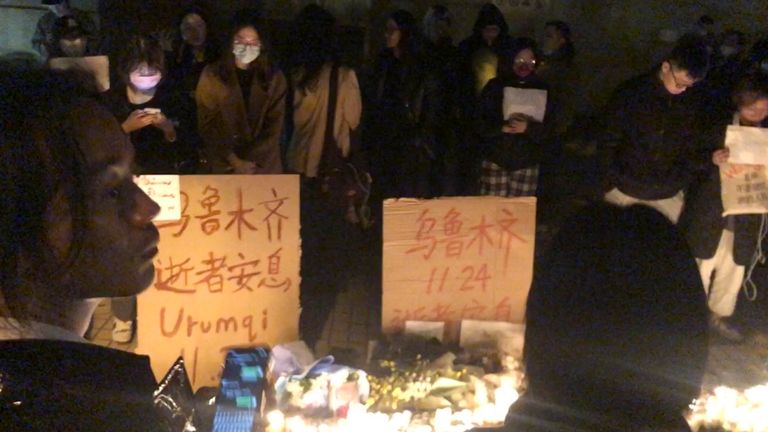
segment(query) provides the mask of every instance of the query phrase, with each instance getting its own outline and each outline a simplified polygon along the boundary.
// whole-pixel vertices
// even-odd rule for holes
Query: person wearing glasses
[[[705,169],[707,156],[699,144],[705,142],[701,128],[703,108],[701,93],[690,89],[705,77],[709,66],[709,54],[706,44],[699,36],[684,36],[660,64],[650,72],[627,81],[616,90],[607,107],[603,130],[599,139],[607,170],[604,199],[621,207],[639,203],[655,208],[676,224],[683,206],[685,190],[699,171]]]
[[[287,83],[285,76],[271,60],[266,43],[266,37],[258,11],[245,10],[235,13],[226,47],[219,60],[205,67],[201,75],[196,91],[198,129],[210,170],[213,174],[280,174],[283,170],[280,151],[280,139],[283,129]]]
[[[482,91],[480,99],[478,131],[481,141],[481,155],[480,194],[499,196],[535,196],[538,184],[539,164],[543,154],[543,143],[547,133],[548,103],[546,109],[543,121],[539,121],[528,115],[514,112],[505,117],[504,112],[505,88],[548,90],[548,85],[535,74],[539,58],[535,42],[528,38],[519,38],[514,41],[511,49],[503,51],[499,57],[498,76],[489,81]]]

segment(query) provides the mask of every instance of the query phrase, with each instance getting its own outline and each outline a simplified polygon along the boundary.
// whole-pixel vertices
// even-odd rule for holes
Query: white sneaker
[[[134,330],[134,321],[125,321],[115,318],[111,338],[113,342],[124,344],[130,343],[133,338]]]

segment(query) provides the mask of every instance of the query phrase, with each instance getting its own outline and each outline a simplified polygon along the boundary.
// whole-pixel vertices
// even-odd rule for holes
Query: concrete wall
[[[47,11],[47,7],[41,4],[40,0],[0,0],[0,54],[12,51],[25,51],[34,52],[30,42],[35,30],[38,19]],[[97,22],[96,9],[97,0],[70,0],[71,5],[93,13],[93,17]]]

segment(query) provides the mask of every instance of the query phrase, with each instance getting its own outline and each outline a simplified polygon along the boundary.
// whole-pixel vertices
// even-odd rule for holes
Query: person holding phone
[[[122,82],[108,91],[103,97],[104,103],[121,123],[122,130],[129,135],[136,152],[133,169],[138,174],[182,174],[195,172],[198,156],[183,132],[188,127],[181,123],[180,95],[175,90],[172,83],[164,81],[165,67],[164,54],[158,41],[137,35],[131,39],[120,54],[117,67]],[[115,317],[112,340],[118,343],[130,343],[135,331],[136,301],[134,297],[112,300],[112,311]]]

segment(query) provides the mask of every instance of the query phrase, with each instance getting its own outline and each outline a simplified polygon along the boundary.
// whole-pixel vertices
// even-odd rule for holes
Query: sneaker
[[[130,343],[133,338],[134,332],[134,321],[125,321],[115,318],[111,337],[112,341],[122,344],[126,344]]]
[[[713,314],[710,317],[709,326],[711,331],[718,336],[731,342],[739,343],[744,340],[744,335],[735,327],[727,322],[726,318]]]

